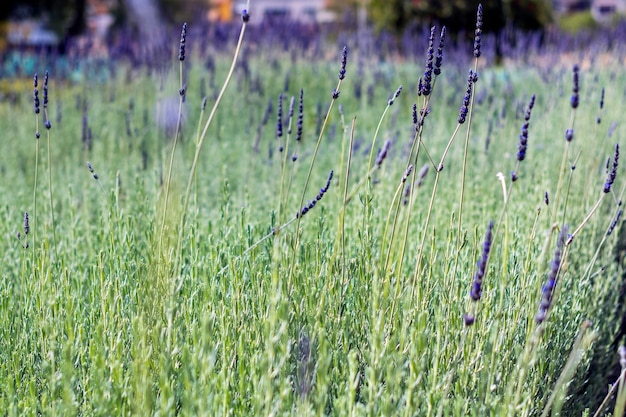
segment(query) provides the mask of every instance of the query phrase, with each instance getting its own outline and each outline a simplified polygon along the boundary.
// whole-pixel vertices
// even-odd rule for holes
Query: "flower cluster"
[[[178,58],[181,62],[185,60],[186,37],[187,33],[187,23],[185,22],[182,27],[180,40],[179,47],[179,51]]]
[[[283,131],[282,116],[283,118],[282,109],[282,104],[283,96],[281,92],[278,97],[277,114],[276,135],[279,138],[283,136]]]
[[[607,236],[611,235],[613,231],[619,222],[620,219],[623,213],[623,211],[621,208],[617,213],[615,217],[611,223],[606,233],[606,237]]]
[[[474,57],[478,59],[481,55],[481,40],[483,21],[483,11],[482,4],[479,4],[478,6],[476,24],[474,44]]]
[[[470,298],[475,302],[481,299],[482,291],[482,280],[485,273],[490,251],[492,242],[494,221],[490,221],[488,225],[487,232],[483,243],[483,247],[481,256],[477,263],[476,271],[473,280],[472,287],[470,291]]]
[[[463,99],[463,102],[459,110],[458,123],[462,125],[465,121],[469,110],[469,106],[471,98],[474,80],[475,78],[475,74],[473,70],[469,70],[469,74],[468,75],[466,92]]]
[[[388,100],[388,104],[389,106],[393,105],[396,99],[400,96],[403,87],[401,84],[397,89],[393,96]]]
[[[348,51],[347,46],[344,46],[342,52],[341,65],[339,73],[339,80],[343,80],[345,78],[347,61],[347,55]]]
[[[436,53],[433,72],[437,77],[441,72],[441,68],[443,57],[443,50],[446,32],[446,28],[447,27],[443,26],[440,35],[439,44]]]
[[[534,106],[535,100],[535,95],[533,94],[531,98],[527,109],[525,115],[524,120],[525,120],[522,126],[518,148],[517,159],[519,161],[523,161],[525,158],[527,147],[529,122],[531,115],[532,110]]]
[[[435,27],[432,27],[430,33],[427,53],[426,66],[422,82],[421,88],[421,92],[424,96],[428,96],[432,91],[432,75],[434,67],[434,47]]]
[[[539,309],[535,316],[535,321],[540,325],[545,319],[552,302],[553,293],[556,286],[558,276],[561,266],[561,262],[563,247],[565,243],[565,237],[567,234],[567,226],[563,226],[557,242],[557,247],[555,251],[554,257],[551,262],[548,274],[547,279],[542,288],[542,297],[539,305]]]
[[[30,230],[29,221],[29,216],[27,211],[25,212],[24,213],[23,228],[25,236],[26,235],[28,235]]]
[[[603,188],[603,193],[609,193],[616,177],[617,167],[618,167],[619,153],[619,144],[615,143],[615,150],[611,169],[607,175],[607,178]]]
[[[573,68],[573,92],[571,97],[570,98],[570,103],[572,108],[575,109],[578,107],[579,103],[579,69],[578,65],[574,65]]]
[[[314,208],[317,203],[322,199],[324,195],[329,189],[334,172],[331,170],[327,179],[327,181],[324,187],[320,189],[314,200],[310,201],[303,207],[301,209],[296,215],[297,218],[302,217],[309,211]]]
[[[383,147],[382,147],[377,156],[375,162],[379,169],[387,155],[391,142],[388,138],[384,143]]]
[[[33,93],[34,113],[39,115],[40,111],[40,103],[38,85],[38,77],[37,73],[35,73],[33,79],[34,88]]]
[[[300,89],[299,100],[299,110],[297,122],[296,140],[299,141],[301,140],[303,131],[303,115],[304,111],[303,104],[304,106],[303,99],[303,89]]]

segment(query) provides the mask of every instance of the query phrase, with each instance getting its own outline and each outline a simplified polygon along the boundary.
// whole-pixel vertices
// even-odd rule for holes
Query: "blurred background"
[[[89,39],[91,53],[105,52],[105,47],[120,31],[151,43],[165,32],[164,28],[180,25],[184,21],[191,23],[217,26],[239,21],[239,15],[247,2],[239,0],[3,0],[0,4],[0,52],[13,48],[47,48],[64,53],[70,45],[82,39]],[[446,0],[251,0],[250,12],[252,16],[251,23],[258,25],[279,23],[288,21],[315,28],[325,26],[357,31],[366,28],[398,36],[409,28],[433,24],[445,24],[451,32],[473,31],[478,1]],[[483,0],[486,32],[497,31],[507,27],[525,30],[540,31],[550,28],[572,32],[609,26],[618,22],[626,13],[626,0]]]

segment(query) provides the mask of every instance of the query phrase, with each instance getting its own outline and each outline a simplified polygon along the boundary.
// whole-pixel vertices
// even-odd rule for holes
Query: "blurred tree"
[[[200,18],[204,18],[208,10],[209,2],[206,0],[158,0],[159,5],[163,15],[171,23],[178,25],[185,21],[192,22]]]
[[[445,24],[452,32],[465,31],[473,31],[478,4],[482,2],[484,13],[484,30],[489,31],[494,31],[510,25],[523,29],[540,29],[553,21],[552,1],[542,0],[350,0],[346,1],[332,0],[329,5],[341,14],[348,12],[354,13],[359,6],[366,5],[369,19],[378,30],[385,29],[400,33],[408,26],[414,23],[432,24],[436,23]]]

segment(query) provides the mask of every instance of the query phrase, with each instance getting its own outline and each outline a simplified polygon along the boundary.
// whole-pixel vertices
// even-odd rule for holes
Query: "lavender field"
[[[3,415],[116,415],[549,416],[622,416],[624,411],[626,359],[624,314],[626,235],[621,216],[626,180],[621,159],[626,76],[625,26],[581,34],[504,32],[500,37],[482,33],[479,13],[476,33],[454,36],[435,26],[398,38],[334,31],[331,37],[314,36],[288,24],[268,30],[244,22],[210,31],[186,25],[171,32],[170,43],[155,51],[121,43],[109,51],[110,57],[33,55],[36,74],[16,70],[9,83],[0,82],[0,122],[6,147],[0,155],[1,182],[0,407]]]

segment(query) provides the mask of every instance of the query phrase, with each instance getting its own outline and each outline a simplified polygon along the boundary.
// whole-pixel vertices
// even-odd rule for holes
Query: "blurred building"
[[[288,20],[297,21],[303,23],[325,23],[335,20],[335,14],[329,10],[328,0],[251,0],[250,10],[249,11],[252,17],[251,23],[272,22],[283,20]],[[248,3],[244,0],[209,0],[210,5],[209,20],[230,21],[235,15],[239,16]]]
[[[626,15],[626,0],[554,0],[554,9],[556,13],[561,15],[570,13],[590,11],[595,21],[602,24],[610,23],[617,17]]]
[[[626,13],[626,0],[593,0],[591,6],[591,11],[592,15],[597,22],[605,24],[611,23],[617,16],[624,16]]]

